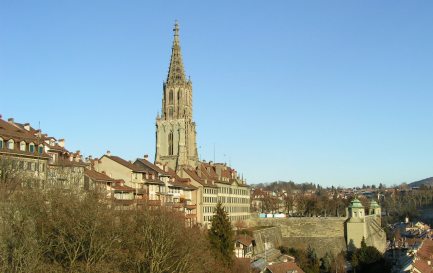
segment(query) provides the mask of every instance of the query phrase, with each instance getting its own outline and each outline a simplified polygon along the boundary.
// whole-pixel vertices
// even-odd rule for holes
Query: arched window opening
[[[173,132],[170,132],[168,136],[168,151],[169,155],[173,155],[174,154],[173,139]]]
[[[11,150],[14,149],[14,140],[10,139],[7,144],[7,148]]]
[[[26,151],[26,143],[23,141],[21,141],[20,144],[20,151]]]
[[[30,153],[34,153],[35,149],[35,145],[32,143],[30,143],[29,146],[29,151]]]
[[[173,104],[173,97],[174,99],[173,94],[173,90],[170,90],[169,95],[169,104]]]
[[[41,154],[43,153],[43,145],[40,145],[38,148],[38,153]]]

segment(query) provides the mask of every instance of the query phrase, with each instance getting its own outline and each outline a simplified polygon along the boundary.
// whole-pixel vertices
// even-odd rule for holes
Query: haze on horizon
[[[431,1],[328,1],[324,2],[276,1],[272,3],[245,1],[222,1],[207,3],[201,1],[144,3],[140,1],[74,1],[69,3],[54,1],[12,1],[2,0],[0,5],[0,113],[4,119],[14,117],[17,122],[30,122],[34,127],[40,122],[42,131],[58,138],[65,138],[68,149],[99,157],[107,150],[126,159],[134,159],[148,153],[152,160],[155,150],[155,117],[161,109],[162,84],[167,75],[173,35],[172,30],[175,18],[180,22],[180,39],[186,72],[192,78],[194,99],[194,118],[197,124],[197,140],[201,159],[213,160],[215,154],[216,161],[229,163],[247,178],[248,183],[269,182],[279,180],[316,183],[326,186],[355,186],[384,183],[388,185],[410,182],[433,176],[433,21]]]

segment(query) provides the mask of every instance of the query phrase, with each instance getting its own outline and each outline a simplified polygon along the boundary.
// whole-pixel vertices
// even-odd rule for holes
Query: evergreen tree
[[[209,231],[209,237],[210,243],[216,255],[220,256],[224,263],[228,266],[232,265],[233,261],[234,251],[234,236],[231,224],[227,213],[221,203],[219,202],[216,207],[214,216],[212,218],[211,223],[212,225]]]

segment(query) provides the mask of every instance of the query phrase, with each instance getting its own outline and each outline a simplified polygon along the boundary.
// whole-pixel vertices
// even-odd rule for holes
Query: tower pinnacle
[[[177,20],[175,20],[175,23],[173,31],[174,31],[174,43],[179,43],[179,25]]]
[[[172,52],[167,80],[167,84],[178,83],[184,83],[186,82],[186,78],[183,63],[180,45],[179,32],[179,25],[177,20],[176,19],[175,24],[173,30],[174,34],[174,38],[172,48]]]

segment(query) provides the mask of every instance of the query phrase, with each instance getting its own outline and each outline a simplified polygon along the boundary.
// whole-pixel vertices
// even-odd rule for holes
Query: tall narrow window
[[[32,143],[29,144],[29,149],[30,153],[34,153],[35,147],[36,146]]]
[[[170,90],[169,95],[169,104],[173,104],[173,90]]]
[[[169,110],[169,118],[173,118],[173,110],[171,107]]]
[[[12,150],[13,148],[14,150],[14,140],[10,139],[7,144],[7,148]]]
[[[174,151],[173,142],[173,132],[170,132],[168,136],[168,151],[169,155],[173,155]]]
[[[3,140],[4,139],[0,138],[0,149],[4,148],[3,147]]]
[[[26,143],[23,141],[21,141],[20,144],[20,151],[25,151],[26,149]]]
[[[43,153],[43,147],[41,144],[38,148],[38,153],[41,154]]]

